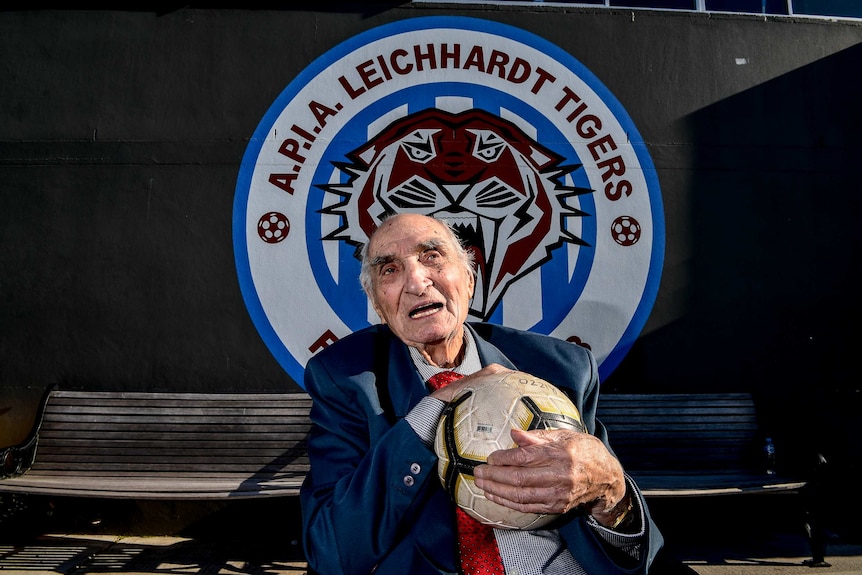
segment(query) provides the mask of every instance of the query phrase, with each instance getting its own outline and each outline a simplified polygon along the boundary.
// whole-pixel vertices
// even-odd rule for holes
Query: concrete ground
[[[11,500],[4,495],[5,509],[0,518],[0,571],[25,575],[71,575],[123,573],[127,574],[298,575],[307,573],[299,540],[299,513],[295,499],[240,501],[228,503],[189,502],[140,502],[30,498]],[[654,573],[658,575],[771,575],[775,574],[862,575],[862,536],[847,529],[829,530],[825,557],[830,567],[813,568],[803,563],[811,557],[796,499],[789,496],[774,496],[759,500],[742,497],[651,501],[652,511],[668,542]]]

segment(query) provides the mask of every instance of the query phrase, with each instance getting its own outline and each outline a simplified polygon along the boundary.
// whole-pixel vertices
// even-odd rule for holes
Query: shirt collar
[[[471,331],[465,326],[463,326],[465,351],[464,356],[461,364],[452,368],[442,368],[429,364],[417,349],[411,346],[408,346],[414,364],[422,377],[423,381],[427,381],[432,376],[444,371],[453,371],[462,375],[469,375],[481,369],[481,363],[477,349]]]

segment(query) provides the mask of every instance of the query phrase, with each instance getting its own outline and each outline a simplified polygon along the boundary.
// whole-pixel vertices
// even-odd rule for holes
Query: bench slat
[[[119,461],[109,462],[99,461],[93,462],[85,460],[70,461],[65,463],[59,462],[53,462],[48,466],[34,466],[33,471],[39,471],[43,473],[63,470],[73,472],[77,470],[99,472],[128,472],[151,473],[160,472],[182,477],[186,472],[200,472],[214,475],[225,472],[254,474],[259,473],[273,473],[283,471],[289,464],[291,468],[295,465],[307,465],[308,460],[304,458],[299,461],[293,458],[282,463],[266,464],[257,463],[253,464],[228,463],[216,466],[208,462],[202,462],[188,461],[180,468],[170,462],[144,462],[130,461],[126,463]]]
[[[291,436],[305,437],[311,426],[305,424],[283,424],[271,425],[245,424],[238,422],[232,422],[221,424],[207,422],[196,424],[166,422],[162,425],[149,425],[122,423],[101,423],[93,424],[88,422],[81,425],[58,425],[54,423],[46,424],[40,436],[61,441],[70,438],[127,439],[139,438],[146,440],[160,437],[195,440],[203,439],[234,438],[244,438],[266,440],[269,435],[273,439]]]
[[[245,497],[258,497],[297,495],[307,469],[297,469],[295,474],[278,474],[270,476],[254,477],[244,473],[222,476],[205,473],[177,476],[172,474],[143,476],[139,474],[127,475],[99,472],[91,474],[80,472],[63,473],[55,472],[43,476],[34,471],[25,474],[30,477],[28,485],[22,485],[11,480],[2,480],[3,488],[7,490],[28,493],[36,492],[47,495],[73,495],[81,497],[120,498],[140,498],[146,493],[148,499],[195,499],[200,500]]]

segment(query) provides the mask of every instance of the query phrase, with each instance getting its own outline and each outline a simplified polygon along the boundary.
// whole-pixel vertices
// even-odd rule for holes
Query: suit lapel
[[[471,325],[465,325],[465,329],[470,330],[476,343],[480,359],[482,366],[486,366],[492,363],[497,363],[511,369],[517,369],[515,365],[499,349],[489,342],[481,337]]]
[[[382,337],[378,344],[378,352],[382,350],[385,357],[387,376],[381,379],[387,386],[393,412],[397,418],[403,417],[424,397],[428,394],[422,380],[411,359],[406,345],[391,334],[391,330],[387,328],[380,333],[384,333],[389,337]]]

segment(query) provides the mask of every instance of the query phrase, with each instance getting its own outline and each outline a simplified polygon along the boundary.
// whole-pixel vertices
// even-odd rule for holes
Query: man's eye
[[[424,253],[422,258],[424,262],[432,263],[438,260],[442,256],[439,252],[435,250],[431,250]]]

